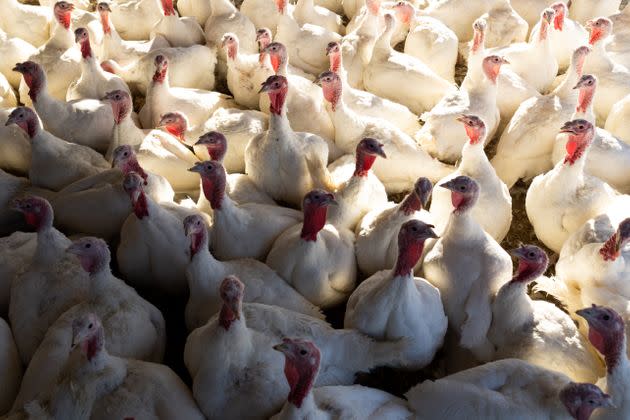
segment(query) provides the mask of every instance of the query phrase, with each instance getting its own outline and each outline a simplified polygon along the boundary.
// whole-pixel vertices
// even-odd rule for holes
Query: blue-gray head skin
[[[481,118],[477,116],[469,114],[463,114],[456,118],[456,119],[464,124],[464,127],[468,137],[469,137],[469,143],[472,145],[478,144],[484,142],[486,137],[486,128],[485,124]]]
[[[565,164],[573,165],[584,153],[590,144],[594,136],[594,126],[586,120],[582,119],[577,119],[566,122],[561,128],[559,132],[569,134],[569,138],[567,141],[565,146],[567,154],[564,161]]]
[[[545,273],[548,267],[549,261],[548,257],[545,251],[534,245],[521,245],[521,246],[511,251],[512,255],[518,258],[518,265],[517,272],[513,278],[512,281],[526,284],[536,279]]]
[[[622,357],[626,357],[625,351],[626,345],[626,338],[624,322],[622,318],[617,312],[610,308],[593,304],[592,307],[578,310],[575,313],[586,320],[589,326],[589,332],[588,336],[591,343],[605,358],[608,374],[613,373]]]
[[[477,201],[480,191],[479,184],[471,178],[463,175],[460,175],[438,186],[451,190],[451,199],[455,214],[456,213],[463,213],[473,208]]]
[[[400,209],[404,214],[408,216],[427,207],[428,202],[431,196],[433,186],[430,180],[425,177],[420,177],[415,183],[413,189],[405,198],[401,204]]]
[[[559,397],[565,407],[571,416],[577,420],[588,420],[594,411],[599,408],[609,408],[614,407],[612,399],[609,394],[604,393],[598,386],[588,383],[576,383],[572,382],[563,387],[560,392]]]
[[[107,269],[108,271],[111,258],[109,247],[105,241],[99,238],[93,237],[84,237],[75,241],[68,247],[67,252],[76,255],[83,269],[90,274],[95,274]]]
[[[398,256],[394,272],[394,276],[402,276],[411,275],[415,266],[421,257],[423,252],[425,241],[429,239],[434,239],[439,238],[434,231],[434,226],[415,219],[404,222],[399,231],[398,238]]]

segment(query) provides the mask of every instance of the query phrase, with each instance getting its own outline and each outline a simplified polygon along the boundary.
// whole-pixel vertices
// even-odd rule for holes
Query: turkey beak
[[[594,314],[591,308],[585,308],[578,310],[575,312],[576,314],[577,315],[583,318],[588,322],[591,320]]]
[[[316,79],[312,82],[315,84],[319,86],[321,86],[322,82],[321,82],[324,73],[323,73],[316,77]]]
[[[283,342],[283,343],[275,345],[273,347],[274,350],[284,353],[288,351],[289,349],[289,348],[287,344]]]
[[[13,69],[12,67],[12,71],[14,71],[23,74],[25,71],[22,63],[17,63]]]
[[[438,185],[438,186],[453,191],[453,186],[452,181],[448,181],[446,182]]]
[[[385,159],[387,159],[387,156],[384,150],[384,145],[379,143],[377,150],[375,152],[377,155]]]
[[[74,243],[73,242],[66,250],[66,252],[75,255],[80,255],[81,248],[80,247],[80,246]]]
[[[191,172],[201,173],[202,171],[201,165],[197,163],[194,163],[196,164],[192,167],[187,170]]]
[[[571,123],[572,122],[567,122],[561,127],[560,132],[561,133],[577,134]]]
[[[504,65],[509,65],[510,63],[506,58],[502,57],[499,59],[501,59],[501,63]]]
[[[526,252],[523,247],[519,247],[511,250],[509,252],[511,255],[517,258],[525,258],[526,254]]]
[[[270,85],[265,82],[262,85],[260,91],[259,89],[259,93],[262,93],[267,92],[271,89]]]
[[[426,233],[427,239],[438,239],[439,237],[435,232],[433,229],[435,227],[432,225],[428,225],[428,228]]]

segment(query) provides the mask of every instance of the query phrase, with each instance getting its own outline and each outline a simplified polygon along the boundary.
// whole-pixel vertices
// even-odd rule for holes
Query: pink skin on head
[[[161,3],[163,11],[165,16],[175,16],[176,14],[174,9],[172,0],[161,0]]]
[[[53,225],[53,210],[49,202],[43,198],[34,196],[14,200],[12,205],[13,209],[19,211],[24,214],[26,223],[33,227],[38,232],[51,228]]]
[[[582,46],[577,49],[574,53],[573,58],[575,61],[576,70],[578,77],[581,77],[583,73],[583,68],[586,57],[590,52],[590,48],[586,46]]]
[[[367,176],[378,155],[386,159],[386,155],[383,149],[383,145],[374,139],[370,138],[364,138],[358,143],[356,150],[356,160],[354,176],[365,177]]]
[[[613,406],[611,397],[603,392],[595,385],[588,383],[570,383],[563,388],[559,395],[560,399],[571,416],[577,420],[588,420],[591,416],[594,410],[601,407],[611,407]]]
[[[454,213],[462,213],[471,209],[477,201],[479,193],[479,187],[476,181],[466,176],[459,176],[439,186],[449,189],[451,192],[451,201],[454,208]]]
[[[582,317],[588,322],[589,328],[589,340],[594,347],[604,356],[607,367],[608,374],[613,373],[617,366],[621,357],[626,357],[623,348],[626,340],[624,322],[620,315],[612,309],[601,306],[593,305],[591,308],[587,308],[576,311],[576,314]]]
[[[168,60],[162,55],[157,55],[154,61],[156,68],[155,72],[153,76],[153,82],[158,83],[163,83],[167,75],[168,69]]]
[[[287,54],[286,49],[283,44],[277,42],[273,42],[265,47],[263,51],[264,53],[269,54],[271,64],[275,73],[277,74],[282,64],[286,62],[287,58]]]
[[[4,126],[14,124],[18,125],[32,140],[36,136],[39,131],[39,125],[36,114],[32,109],[25,107],[16,107],[11,113]]]
[[[287,0],[275,0],[276,6],[280,14],[284,14],[286,7]]]
[[[322,230],[326,223],[327,212],[328,206],[332,203],[336,203],[332,194],[325,191],[316,189],[306,194],[306,195],[303,201],[303,209],[304,219],[301,234],[301,238],[306,241],[316,241],[318,233]]]
[[[262,85],[260,93],[267,92],[270,100],[270,113],[277,115],[281,115],[283,110],[288,90],[288,86],[287,79],[283,76],[276,75],[274,76],[270,76]]]
[[[106,3],[99,3],[97,7],[98,12],[99,12],[101,23],[104,34],[111,34],[111,29],[109,21],[109,12],[111,12],[111,10],[108,4]]]
[[[570,134],[565,147],[567,152],[564,161],[565,164],[573,165],[577,160],[581,158],[593,139],[594,131],[592,124],[585,120],[579,119],[568,122],[561,128],[560,132]]]
[[[70,29],[71,19],[71,13],[74,9],[74,5],[70,3],[63,1],[59,1],[54,6],[54,13],[55,17],[61,26],[62,25],[65,29]]]
[[[414,15],[415,12],[412,5],[408,3],[403,1],[399,1],[394,7],[395,13],[396,11],[396,16],[402,23],[406,25],[410,23],[411,19]]]
[[[518,257],[519,264],[516,273],[510,282],[515,283],[526,284],[537,279],[539,277],[544,274],[548,266],[549,260],[547,255],[541,248],[531,245],[524,245],[510,252],[515,256]]]
[[[575,88],[579,89],[578,101],[576,107],[577,112],[585,113],[592,102],[594,95],[596,87],[596,79],[591,75],[583,75],[575,87]]]
[[[211,131],[201,136],[195,145],[205,146],[210,157],[212,161],[217,161],[222,162],[227,151],[227,140],[223,134],[216,131]]]
[[[148,175],[139,164],[135,153],[130,145],[121,145],[116,148],[113,153],[113,166],[121,170],[125,176],[129,174],[129,173],[134,172],[140,175],[144,181],[144,186],[148,185],[147,178],[148,180]]]
[[[462,115],[462,116],[455,118],[464,124],[464,128],[469,139],[469,143],[472,145],[479,144],[485,137],[485,131],[486,131],[484,122],[476,116],[472,115]]]
[[[380,8],[380,0],[366,0],[366,5],[370,13],[375,16],[378,16]]]
[[[287,398],[287,401],[300,409],[304,400],[311,390],[316,379],[320,364],[321,354],[317,347],[311,342],[303,340],[284,338],[283,343],[272,347],[276,350],[282,352],[285,356],[284,374],[290,387],[290,392]]]
[[[205,161],[203,162],[198,162],[188,171],[200,173],[201,178],[202,190],[206,198],[210,203],[213,210],[220,210],[222,205],[225,194],[226,180],[226,173],[224,168],[220,162],[212,161]]]
[[[111,258],[108,246],[102,239],[91,237],[85,237],[76,241],[69,247],[67,251],[77,256],[84,270],[91,274],[96,274],[108,268]]]
[[[406,216],[410,215],[425,208],[431,195],[433,185],[426,177],[421,177],[416,182],[413,189],[405,198],[401,204],[400,209]]]
[[[566,6],[564,2],[556,2],[551,7],[554,11],[555,15],[554,16],[554,26],[555,30],[562,31],[563,29],[564,22],[566,11]]]
[[[322,88],[322,92],[325,99],[327,101],[331,104],[331,108],[333,112],[335,111],[342,94],[342,83],[340,77],[335,73],[331,71],[327,71],[322,73],[318,76],[317,81],[321,84]]]
[[[185,234],[190,238],[190,248],[189,246],[191,260],[199,251],[207,241],[207,231],[205,222],[200,215],[195,214],[186,217],[183,222]]]
[[[131,97],[128,92],[121,90],[113,90],[115,91],[108,92],[102,100],[109,103],[113,112],[115,124],[119,125],[128,117],[131,111],[132,107]]]
[[[329,58],[329,69],[331,72],[338,73],[340,69],[341,65],[341,52],[339,43],[335,42],[332,42],[327,45],[326,52]]]
[[[271,42],[271,31],[267,28],[262,28],[257,30],[256,40],[258,44],[259,48],[259,64],[263,66],[267,54],[264,50]]]
[[[484,58],[482,66],[484,73],[488,79],[494,83],[496,83],[496,80],[500,71],[501,66],[504,64],[510,64],[504,58],[494,55]]]
[[[234,34],[228,33],[223,36],[222,41],[222,47],[227,49],[227,55],[229,59],[235,60],[238,54],[238,49],[239,45]]]
[[[586,23],[586,28],[590,29],[590,33],[589,44],[594,45],[608,37],[612,29],[612,22],[607,18],[601,17],[594,20],[591,20]]]
[[[399,253],[394,272],[394,277],[403,276],[411,276],[414,268],[422,255],[425,241],[430,238],[438,238],[432,229],[434,227],[416,219],[405,222],[401,227],[398,236],[398,245]]]
[[[553,9],[545,9],[542,14],[540,22],[539,41],[541,42],[547,39],[549,26],[554,15]]]
[[[228,276],[223,281],[220,286],[219,292],[223,303],[219,316],[219,324],[227,331],[229,330],[234,321],[241,319],[241,309],[244,290],[244,284],[235,276]]]
[[[148,209],[148,205],[146,197],[142,187],[144,183],[143,178],[138,174],[134,172],[131,172],[125,176],[123,183],[123,188],[129,195],[131,200],[134,213],[138,219],[142,220],[144,217],[149,216]]]
[[[79,43],[83,59],[86,59],[92,57],[92,53],[91,48],[88,31],[84,28],[79,28],[75,30],[75,42]]]
[[[485,34],[487,24],[484,19],[479,19],[474,22],[473,26],[474,32],[473,41],[471,51],[474,54],[482,50],[484,46]]]
[[[42,68],[39,64],[31,61],[25,61],[27,62],[15,64],[17,65],[12,69],[22,74],[25,82],[29,88],[28,94],[32,101],[32,102],[36,102],[37,97],[41,91],[45,78],[46,77]]]
[[[158,123],[158,127],[163,128],[169,133],[175,137],[182,142],[185,142],[185,134],[188,127],[186,118],[182,114],[178,112],[170,112],[163,115]]]
[[[615,261],[621,254],[621,250],[626,243],[630,240],[630,217],[621,222],[616,232],[607,240],[599,251],[604,261]]]
[[[104,331],[101,323],[97,316],[93,314],[88,314],[86,315],[75,319],[72,324],[72,345],[80,347],[89,362],[104,349]]]

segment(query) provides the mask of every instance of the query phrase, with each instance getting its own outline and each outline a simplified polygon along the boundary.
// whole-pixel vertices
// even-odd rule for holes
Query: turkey
[[[3,390],[2,396],[0,399],[0,414],[4,414],[8,412],[18,391],[22,377],[22,364],[13,337],[11,330],[9,326],[4,319],[0,318],[0,368],[3,373],[0,384]]]
[[[521,104],[502,134],[498,144],[496,154],[491,162],[500,178],[510,189],[520,178],[529,179],[551,169],[549,157],[553,148],[554,141],[558,133],[558,127],[570,119],[578,100],[578,93],[574,88],[581,77],[585,59],[590,52],[589,46],[582,46],[574,51],[569,69],[560,85],[553,91],[547,95],[530,98]]]
[[[251,140],[245,150],[245,160],[246,172],[259,187],[274,199],[281,200],[298,207],[306,193],[315,187],[323,187],[330,190],[335,190],[327,168],[329,154],[328,147],[325,140],[314,134],[293,131],[287,118],[286,101],[289,88],[287,78],[279,75],[268,77],[260,90],[267,93],[271,102],[269,128],[266,132],[258,135]]]
[[[168,75],[169,85],[177,87],[211,90],[215,85],[214,70],[217,60],[215,49],[200,45],[195,45],[187,48],[180,47],[162,48],[152,50],[142,55],[142,57],[127,64],[120,64],[112,59],[102,62],[101,66],[107,71],[118,75],[127,83],[129,87],[145,95],[151,82],[155,67],[155,60],[158,55],[166,57],[170,64]]]
[[[383,391],[358,385],[346,386],[327,386],[313,389],[319,371],[321,355],[320,350],[313,342],[302,340],[287,338],[280,344],[275,345],[273,349],[283,353],[285,357],[284,371],[290,388],[286,402],[279,413],[271,417],[272,420],[294,420],[310,418],[323,418],[397,419],[408,419],[412,414],[405,401]]]
[[[45,72],[45,76],[49,83],[50,96],[57,100],[64,101],[67,89],[71,82],[77,79],[80,74],[80,67],[81,55],[79,50],[75,48],[74,38],[71,28],[71,14],[74,9],[74,5],[65,1],[58,1],[53,7],[54,22],[52,24],[51,36],[28,60],[39,64]],[[20,83],[19,88],[20,97],[25,105],[31,105],[32,95],[29,96],[29,88],[25,77]]]
[[[441,98],[455,88],[453,84],[437,75],[425,64],[414,57],[393,50],[390,44],[394,26],[394,19],[392,15],[385,14],[385,30],[375,44],[370,61],[365,64],[363,75],[364,87],[369,91],[377,95],[400,103],[407,106],[415,113],[420,114],[431,109],[439,102]]]
[[[554,2],[550,7],[554,10],[553,29],[548,29],[548,36],[551,49],[560,69],[564,69],[569,66],[572,53],[577,48],[588,43],[588,33],[578,22],[567,17],[568,9],[567,5],[562,1]],[[544,23],[542,21],[532,28],[530,35],[530,42],[538,37]]]
[[[169,64],[168,57],[158,54],[155,58],[155,73],[147,91],[146,102],[139,114],[140,120],[144,128],[156,127],[161,116],[167,112],[176,111],[185,114],[192,129],[203,123],[212,116],[213,112],[220,107],[234,107],[235,103],[226,95],[211,91],[170,86],[168,75]],[[213,77],[213,69],[209,69],[208,78]]]
[[[202,326],[215,314],[220,311],[222,304],[218,291],[221,282],[228,274],[237,276],[245,285],[244,302],[253,302],[279,306],[318,318],[323,318],[320,310],[309,302],[292,288],[279,276],[271,269],[263,263],[253,259],[242,259],[226,261],[218,261],[209,251],[209,237],[206,222],[200,215],[192,215],[184,219],[184,230],[190,242],[189,246],[190,260],[186,272],[190,291],[190,295],[186,309],[186,323],[189,331]]]
[[[330,63],[330,71],[337,73],[341,80],[342,84],[342,93],[344,101],[348,107],[359,114],[379,118],[385,119],[409,135],[413,136],[420,128],[418,117],[405,106],[362,90],[354,88],[348,81],[349,75],[344,67],[344,63],[342,57],[346,56],[343,41],[341,45],[335,42],[327,45],[327,53]]]
[[[457,121],[457,117],[463,114],[472,114],[482,119],[485,123],[487,135],[484,139],[484,144],[492,138],[498,126],[500,118],[499,111],[497,107],[497,78],[503,65],[509,61],[497,55],[489,55],[483,59],[479,65],[485,75],[480,79],[464,80],[461,89],[446,96],[430,111],[420,116],[426,123],[415,136],[415,140],[428,152],[442,160],[455,161],[461,158],[462,152],[466,137],[466,130],[464,125]]]
[[[156,49],[171,47],[167,40],[159,35],[148,41],[130,41],[122,39],[110,19],[111,5],[106,2],[99,2],[96,8],[99,14],[103,32],[102,56],[100,58],[102,61],[113,60],[122,65],[128,65],[140,59],[149,52]]]
[[[316,5],[314,0],[298,0],[295,5],[292,12],[293,16],[300,26],[308,24],[321,27],[330,32],[337,33],[341,35],[345,34],[345,28],[343,24],[341,16],[340,16],[327,8]]]
[[[16,277],[12,282],[9,310],[9,318],[14,334],[22,362],[28,364],[48,329],[63,312],[85,299],[87,295],[89,280],[87,273],[82,269],[75,257],[65,253],[72,242],[62,233],[53,227],[53,209],[45,199],[33,196],[14,200],[14,208],[23,213],[27,223],[33,227],[37,233],[37,245],[31,262]]]
[[[382,142],[387,159],[378,160],[374,163],[373,170],[375,174],[383,183],[388,193],[396,193],[408,190],[419,176],[425,176],[431,179],[437,180],[449,174],[452,168],[429,156],[412,138],[384,119],[371,117],[358,114],[346,106],[343,96],[342,83],[338,74],[328,71],[321,74],[318,79],[322,86],[324,97],[330,104],[336,129],[335,134],[335,141],[339,148],[348,153],[352,153],[363,138],[370,137]]]
[[[282,43],[274,42],[266,46],[261,53],[269,57],[274,71],[287,79],[289,88],[286,97],[287,117],[292,128],[299,132],[312,133],[321,137],[327,142],[329,150],[329,158],[334,159],[340,155],[334,142],[335,134],[335,128],[330,116],[326,113],[324,103],[322,99],[322,90],[308,79],[289,70],[289,57],[287,49]],[[262,94],[259,99],[261,110],[266,113],[272,113],[270,96]]]
[[[370,170],[377,157],[388,158],[383,150],[383,145],[373,138],[365,138],[357,144],[356,153],[352,158],[355,162],[354,171],[350,178],[346,179],[335,192],[335,197],[337,205],[330,208],[328,218],[329,222],[339,228],[345,228],[353,230],[366,213],[372,209],[384,206],[387,202],[387,195],[384,186]]]
[[[52,134],[70,142],[88,146],[99,151],[104,152],[109,145],[113,124],[113,117],[111,107],[98,100],[88,99],[66,102],[53,96],[49,93],[47,77],[42,66],[32,61],[17,63],[14,70],[22,74],[29,88],[28,94],[32,101],[32,105],[42,120],[45,128]]]
[[[270,197],[257,187],[248,175],[237,173],[232,173],[226,175],[226,194],[238,204],[244,204],[250,202],[254,202],[264,204],[275,205],[275,203]],[[222,133],[215,131],[209,131],[201,136],[195,144],[196,147],[205,147],[206,151],[203,155],[207,155],[212,160],[224,164],[224,159],[228,151],[227,139]]]
[[[188,170],[199,174],[201,178],[202,197],[197,207],[201,210],[212,214],[211,246],[213,252],[219,259],[228,260],[239,258],[253,258],[262,260],[266,257],[274,242],[284,230],[298,222],[301,218],[300,213],[295,210],[275,205],[252,203],[237,204],[225,193],[226,187],[226,172],[220,162],[212,161],[204,161],[196,164]]]
[[[469,176],[480,185],[480,193],[478,201],[472,211],[474,220],[499,243],[504,239],[508,232],[512,221],[512,200],[507,187],[497,175],[490,163],[484,151],[487,135],[485,122],[479,117],[475,115],[462,115],[456,118],[464,127],[469,140],[462,149],[462,158],[456,171],[437,183],[442,184],[461,175]],[[434,220],[437,232],[442,232],[446,226],[454,206],[451,201],[451,195],[447,189],[439,188],[433,191],[431,207],[430,211]]]
[[[31,164],[31,142],[27,133],[16,125],[5,125],[12,111],[11,109],[2,109],[0,112],[0,168],[17,175],[27,175]]]
[[[166,293],[176,296],[184,296],[188,293],[185,273],[189,258],[186,252],[187,239],[181,227],[182,220],[195,211],[170,203],[157,203],[143,191],[144,180],[138,173],[130,172],[124,177],[123,186],[130,198],[133,210],[121,228],[119,245],[117,251],[117,259],[120,271],[130,285],[145,290],[150,290],[154,293]]]
[[[487,336],[496,348],[494,359],[517,358],[541,367],[562,372],[577,382],[596,382],[604,373],[600,360],[590,347],[569,316],[550,302],[530,299],[526,290],[529,283],[538,280],[548,268],[548,257],[542,249],[532,245],[524,245],[511,252],[518,258],[518,267],[514,277],[499,290],[492,304],[493,320]]]
[[[31,164],[29,170],[29,178],[33,185],[57,191],[76,181],[103,171],[110,167],[100,154],[85,146],[67,142],[42,129],[38,116],[32,109],[25,107],[18,107],[13,110],[6,123],[7,125],[14,124],[20,127],[31,139]],[[64,170],[60,171],[61,166]]]
[[[586,159],[585,172],[608,183],[617,190],[625,192],[630,191],[630,179],[627,169],[630,164],[630,145],[615,137],[607,131],[595,126],[595,134]],[[596,77],[592,75],[583,75],[575,88],[580,90],[577,106],[571,120],[582,118],[595,125],[596,120],[593,108],[593,100],[598,82]],[[552,154],[552,163],[555,164],[563,159],[568,136],[564,134],[559,134],[556,139]]]
[[[448,323],[443,307],[439,290],[422,278],[413,276],[414,266],[422,256],[425,240],[438,237],[430,226],[418,220],[410,220],[401,226],[398,236],[398,258],[394,269],[379,271],[361,283],[349,298],[344,319],[344,327],[356,329],[378,340],[394,340],[405,339],[411,347],[404,355],[406,367],[418,369],[428,365],[433,359],[437,350],[442,346]],[[394,300],[396,305],[389,305]]]
[[[114,115],[114,126],[111,138],[111,143],[105,156],[108,160],[112,160],[114,151],[118,146],[129,145],[136,151],[138,161],[142,167],[148,171],[166,178],[175,191],[192,191],[198,188],[198,178],[186,171],[189,167],[199,161],[192,151],[177,138],[167,132],[159,130],[142,130],[136,126],[131,116],[132,106],[132,100],[130,95],[124,91],[117,90],[108,93],[104,99],[112,108]]]
[[[590,307],[578,310],[576,314],[587,321],[589,328],[589,341],[605,359],[607,370],[606,378],[602,381],[602,385],[612,399],[614,406],[610,409],[597,415],[595,419],[605,419],[609,420],[629,417],[630,413],[630,404],[628,400],[630,389],[628,385],[629,363],[627,353],[627,339],[623,318],[611,308],[593,305]]]
[[[336,204],[333,194],[320,190],[313,190],[305,195],[303,202],[304,219],[302,223],[289,227],[276,239],[265,262],[310,302],[323,308],[332,307],[344,301],[354,289],[357,271],[354,253],[354,234],[344,227],[338,228],[326,222],[328,205]]]
[[[294,65],[308,73],[316,75],[325,70],[328,66],[328,61],[325,52],[326,46],[331,42],[340,42],[342,38],[339,34],[322,27],[315,24],[307,23],[302,26],[299,24],[295,17],[289,14],[287,8],[287,0],[277,0],[276,3],[280,16],[277,24],[276,37],[276,41],[282,43],[287,47],[288,53]]]
[[[492,320],[491,303],[492,298],[503,284],[511,278],[512,265],[510,257],[490,235],[484,231],[474,219],[471,211],[476,204],[480,193],[479,183],[466,176],[459,176],[439,186],[450,190],[454,209],[443,234],[426,256],[423,266],[426,279],[440,290],[442,299],[451,330],[455,333],[460,347],[470,350],[478,361],[487,361],[492,357],[493,349],[487,337],[487,333]],[[452,287],[457,283],[457,288]]]
[[[356,228],[356,244],[355,248],[358,266],[361,272],[369,277],[379,271],[393,267],[398,257],[398,233],[401,226],[406,222],[412,220],[418,220],[428,224],[432,224],[432,215],[425,209],[431,196],[432,184],[427,178],[419,178],[412,189],[400,203],[389,202],[383,207],[372,210],[366,214]]]
[[[67,344],[72,338],[72,327],[74,320],[82,316],[92,313],[99,317],[104,327],[109,350],[116,356],[157,362],[162,362],[166,341],[166,334],[164,320],[160,311],[141,297],[121,280],[113,276],[109,267],[111,256],[107,245],[103,240],[92,237],[85,237],[74,242],[67,251],[77,257],[82,267],[90,275],[88,299],[64,312],[49,329],[32,359],[26,372],[14,407],[21,407],[26,403],[41,396],[55,382],[68,358]]]
[[[570,234],[578,229],[589,219],[605,211],[617,194],[609,185],[599,179],[584,173],[584,168],[589,147],[593,139],[595,130],[593,125],[584,119],[577,119],[565,123],[559,132],[570,134],[566,146],[566,155],[564,160],[557,163],[552,170],[535,178],[528,189],[526,199],[526,211],[537,237],[548,247],[556,252],[560,250]]]
[[[489,363],[451,375],[435,381],[425,381],[413,388],[405,394],[409,405],[417,414],[417,418],[427,418],[445,420],[465,415],[470,418],[515,419],[565,419],[588,420],[596,409],[596,418],[616,405],[611,398],[595,385],[571,382],[570,378],[560,373],[535,366],[517,359],[507,359]]]
[[[165,38],[172,47],[188,47],[197,44],[205,44],[205,35],[200,25],[194,18],[188,17],[179,17],[179,15],[175,10],[172,0],[160,0],[161,4],[163,16],[155,25],[151,30],[150,39],[160,35]]]
[[[85,99],[102,99],[106,93],[115,90],[122,90],[129,91],[127,85],[120,77],[104,71],[99,64],[91,48],[88,29],[83,28],[79,28],[75,30],[75,40],[80,46],[82,55],[81,66],[81,77],[69,85],[66,97],[66,101],[71,101]]]

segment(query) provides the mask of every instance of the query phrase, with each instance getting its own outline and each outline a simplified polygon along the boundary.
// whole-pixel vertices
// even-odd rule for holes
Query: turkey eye
[[[87,249],[91,248],[91,244],[89,243],[88,242],[85,246],[85,248],[89,248]]]
[[[466,189],[466,187],[462,185],[461,187],[460,185],[460,190],[463,191],[467,190]]]
[[[300,354],[302,355],[306,355],[307,353],[307,351],[303,349],[301,351],[300,349]]]
[[[122,155],[127,156],[128,156],[128,152],[126,152]]]
[[[417,227],[413,226],[415,227],[412,227],[411,229],[413,232],[417,232],[418,228],[417,230]]]
[[[610,320],[610,316],[606,314],[606,315],[603,316],[603,319],[606,321]]]
[[[584,127],[585,126],[581,125],[577,127],[580,129],[584,129]]]
[[[28,209],[32,208],[31,207],[31,204],[26,204],[25,208],[26,207]]]
[[[92,329],[93,328],[93,324],[91,322],[88,326],[88,329]]]
[[[592,405],[595,403],[593,400],[589,400],[588,403]]]
[[[531,252],[527,255],[532,258],[536,256],[535,255],[533,252]]]

